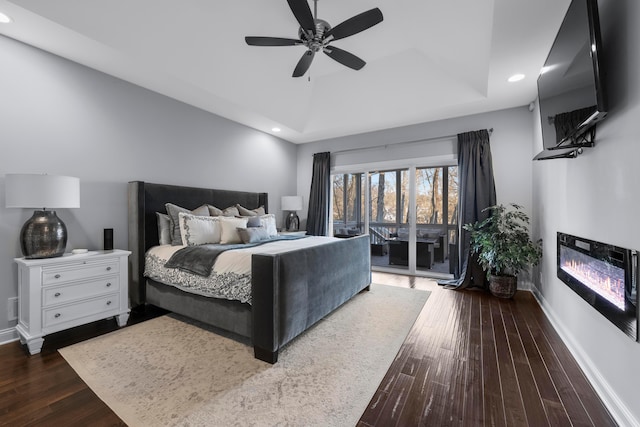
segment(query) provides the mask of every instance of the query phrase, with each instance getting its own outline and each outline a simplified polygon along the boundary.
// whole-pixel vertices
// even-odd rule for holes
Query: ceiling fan
[[[382,12],[377,7],[352,17],[334,27],[330,26],[326,21],[317,18],[317,0],[314,0],[314,16],[306,0],[286,0],[299,24],[298,39],[271,37],[263,37],[251,36],[245,37],[246,44],[254,46],[285,46],[304,45],[308,49],[299,61],[294,70],[293,77],[301,77],[307,72],[316,53],[322,51],[337,62],[355,70],[359,70],[367,63],[349,52],[330,45],[332,41],[339,40],[363,31],[379,23],[383,20]]]

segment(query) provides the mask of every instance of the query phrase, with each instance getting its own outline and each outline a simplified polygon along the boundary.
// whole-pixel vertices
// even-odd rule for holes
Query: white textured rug
[[[355,426],[397,353],[428,297],[428,292],[373,284],[370,291],[360,294],[281,350],[278,363],[273,366],[255,359],[251,347],[176,318],[163,316],[59,350],[64,358],[99,397],[130,426]]]

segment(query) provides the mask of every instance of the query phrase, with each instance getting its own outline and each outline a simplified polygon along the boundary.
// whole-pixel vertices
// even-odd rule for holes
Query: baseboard
[[[15,327],[7,329],[1,330],[0,331],[0,345],[8,344],[9,343],[18,340],[19,338],[18,334],[15,328]]]
[[[572,337],[567,331],[547,303],[543,296],[539,293],[537,288],[533,287],[531,291],[546,316],[570,352],[613,417],[620,426],[640,427],[640,421],[635,418],[628,408],[611,387],[583,349]]]

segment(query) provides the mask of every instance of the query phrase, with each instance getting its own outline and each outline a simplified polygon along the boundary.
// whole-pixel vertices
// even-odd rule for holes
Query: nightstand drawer
[[[119,265],[117,260],[108,260],[101,262],[85,262],[78,265],[45,267],[42,270],[42,282],[44,286],[49,285],[85,279],[91,277],[97,277],[109,274],[117,274],[119,270]]]
[[[53,305],[78,300],[85,299],[89,297],[98,296],[119,291],[119,276],[111,276],[104,278],[97,278],[92,280],[74,283],[63,286],[52,286],[43,288],[43,307],[47,307]]]
[[[117,312],[119,308],[119,303],[118,294],[111,294],[102,297],[73,304],[43,310],[43,328],[50,328],[63,323],[68,322],[85,317],[93,316],[99,313],[110,311]]]

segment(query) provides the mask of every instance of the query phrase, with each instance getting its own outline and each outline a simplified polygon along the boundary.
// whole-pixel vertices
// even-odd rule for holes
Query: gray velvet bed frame
[[[129,293],[132,309],[148,303],[251,339],[255,357],[270,363],[277,362],[279,349],[362,290],[370,288],[371,274],[369,236],[361,236],[340,240],[327,244],[274,255],[256,254],[252,255],[252,304],[206,297],[184,292],[174,287],[160,284],[144,277],[144,255],[149,248],[158,244],[156,212],[165,212],[165,202],[191,209],[207,203],[223,209],[236,204],[252,209],[262,206],[268,208],[267,193],[259,193],[208,189],[157,184],[135,181],[128,184],[130,270]]]

